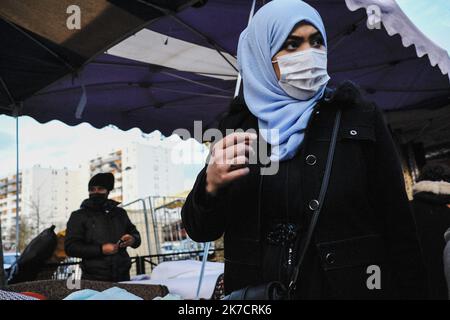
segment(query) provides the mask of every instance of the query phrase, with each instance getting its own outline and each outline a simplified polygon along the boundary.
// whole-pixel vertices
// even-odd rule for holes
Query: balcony
[[[14,179],[9,179],[11,180],[8,180],[7,184],[8,186],[13,185],[14,185],[18,182]],[[21,178],[19,178],[19,184],[23,183],[22,182]]]
[[[111,162],[117,162],[115,161],[121,162],[121,156],[119,155],[110,155],[108,156],[103,158],[99,158],[91,160],[90,162],[91,168],[92,166],[96,167],[101,166],[105,164],[107,164]]]

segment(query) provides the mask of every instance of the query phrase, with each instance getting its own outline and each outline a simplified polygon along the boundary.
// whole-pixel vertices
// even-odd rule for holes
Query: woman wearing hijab
[[[262,7],[241,35],[238,47],[238,61],[243,81],[243,95],[235,99],[219,127],[224,132],[228,129],[256,130],[257,136],[270,146],[270,161],[279,167],[275,175],[261,175],[262,164],[249,164],[249,158],[255,152],[252,142],[257,137],[250,133],[233,133],[214,143],[208,164],[200,173],[182,211],[183,222],[190,237],[199,242],[213,241],[224,235],[225,257],[225,294],[250,286],[255,286],[274,281],[280,281],[288,287],[293,266],[300,257],[295,244],[307,233],[312,215],[320,205],[321,211],[312,239],[307,249],[291,298],[298,299],[331,299],[422,298],[425,292],[424,272],[414,224],[405,190],[402,172],[394,144],[381,112],[378,108],[364,99],[356,86],[348,81],[333,89],[328,87],[326,31],[319,13],[309,5],[299,0],[274,0]],[[334,155],[333,165],[324,204],[318,201],[336,114],[341,109],[341,118]]]

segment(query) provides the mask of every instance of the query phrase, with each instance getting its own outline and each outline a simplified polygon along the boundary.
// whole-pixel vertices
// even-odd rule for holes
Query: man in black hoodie
[[[89,198],[83,201],[79,210],[72,213],[67,225],[67,230],[65,244],[65,250],[68,256],[82,258],[81,268],[83,272],[81,279],[116,282],[130,280],[129,272],[131,265],[131,260],[126,250],[127,247],[138,248],[141,242],[140,235],[135,226],[131,222],[125,209],[117,207],[119,203],[108,198],[109,193],[114,187],[114,176],[110,173],[99,173],[91,178],[89,182]]]

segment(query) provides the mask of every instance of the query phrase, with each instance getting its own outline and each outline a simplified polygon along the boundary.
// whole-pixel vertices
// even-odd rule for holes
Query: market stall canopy
[[[214,111],[216,106],[226,106],[232,96],[235,82],[214,78],[207,78],[201,75],[166,68],[104,54],[87,65],[79,78],[73,80],[68,77],[56,82],[43,91],[36,94],[30,99],[25,102],[23,112],[41,122],[45,122],[56,119],[60,120],[69,125],[75,125],[86,121],[96,128],[100,128],[112,124],[123,130],[127,130],[137,127],[147,133],[157,129],[167,136],[171,135],[175,128],[184,128],[193,133],[195,120],[201,120],[205,123],[213,123],[218,115]],[[87,105],[82,111],[78,107],[78,102],[83,91],[82,86],[87,93]]]
[[[34,94],[48,85],[68,74],[72,77],[77,77],[81,72],[80,67],[86,64],[90,59],[139,30],[152,21],[164,15],[161,11],[136,0],[126,1],[90,0],[77,0],[75,6],[72,0],[20,0],[2,0],[0,8],[0,36],[2,43],[0,50],[0,107],[2,113],[12,114],[14,107],[25,101]],[[201,1],[185,0],[154,0],[149,2],[168,9],[174,12],[178,12],[186,7]]]
[[[71,125],[87,122],[98,128],[111,124],[125,130],[136,127],[145,132],[160,130],[166,137],[176,129],[184,128],[193,133],[194,120],[202,121],[203,129],[215,126],[222,113],[226,110],[233,95],[237,75],[236,50],[240,32],[246,27],[254,3],[256,11],[265,1],[239,0],[232,1],[209,0],[203,6],[191,7],[178,13],[170,8],[147,3],[148,7],[158,11],[163,17],[152,21],[147,27],[109,49],[105,53],[87,63],[77,78],[68,76],[56,82],[24,101],[21,114],[31,116],[41,122],[57,119]],[[308,0],[310,4],[317,8],[324,20],[329,40],[329,70],[332,87],[349,78],[360,85],[370,99],[386,111],[441,107],[449,104],[448,54],[419,31],[393,0],[380,1],[376,0]],[[380,28],[368,29],[367,11],[375,4],[380,11]],[[84,91],[86,95],[86,107],[80,109],[78,103]]]
[[[348,78],[359,84],[372,100],[385,110],[412,109],[420,107],[441,105],[448,102],[450,60],[447,52],[427,38],[408,18],[394,0],[332,0],[328,1],[311,0],[306,1],[318,9],[324,20],[329,40],[329,71],[331,75],[331,85],[336,85]],[[236,61],[227,55],[235,56],[239,34],[244,29],[248,19],[246,13],[250,11],[252,1],[236,1],[233,5],[219,1],[210,0],[200,11],[186,10],[177,15],[177,20],[169,16],[154,22],[149,27],[153,32],[141,31],[138,36],[142,39],[141,43],[150,43],[158,35],[166,35],[166,48],[176,44],[175,39],[218,51],[216,56],[224,59],[220,68],[211,68],[209,73],[222,75],[225,79],[231,75],[236,76]],[[148,63],[155,63],[181,70],[201,73],[205,70],[189,63],[180,66],[184,60],[189,61],[190,50],[185,50],[164,60],[158,59],[152,54],[143,56],[141,47],[133,39],[128,39],[112,49],[107,53]],[[368,17],[366,13],[375,7],[379,9],[380,27],[369,29],[367,25]],[[264,1],[255,1],[258,8]]]

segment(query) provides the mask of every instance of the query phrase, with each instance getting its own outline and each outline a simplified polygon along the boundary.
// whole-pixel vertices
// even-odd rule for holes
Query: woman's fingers
[[[215,144],[212,148],[211,153],[213,162],[223,164],[227,164],[226,160],[231,159],[237,156],[246,154],[250,154],[254,155],[255,153],[253,149],[250,145],[257,137],[257,134],[249,133],[237,132],[227,136]]]
[[[248,174],[250,170],[247,166],[249,162],[249,157],[256,154],[252,147],[250,145],[258,136],[254,133],[236,132],[227,136],[212,146],[211,155],[206,172],[207,176],[207,180],[206,191],[213,194],[223,186],[230,182]]]
[[[229,148],[227,147],[232,146],[243,142],[247,144],[249,144],[253,141],[257,139],[257,135],[255,133],[239,132],[235,132],[227,136],[218,142],[218,146],[217,147],[224,149]]]
[[[240,156],[251,156],[255,155],[255,151],[254,150],[251,146],[246,144],[247,143],[242,142],[232,146],[230,146],[225,149],[223,149],[223,152],[225,156],[222,155],[223,158],[229,160],[233,159]]]
[[[245,167],[248,165],[249,161],[248,157],[244,156],[239,156],[230,160],[230,164],[228,170],[229,171],[236,170],[236,169]]]
[[[229,183],[248,174],[250,171],[251,170],[247,167],[239,169],[238,169],[231,171],[228,173],[222,176],[222,181],[224,184]]]

